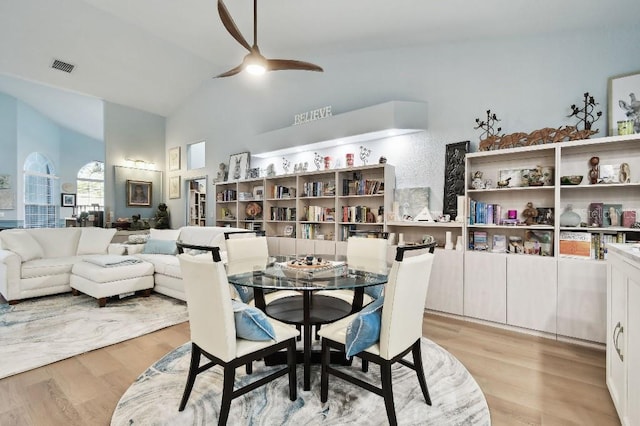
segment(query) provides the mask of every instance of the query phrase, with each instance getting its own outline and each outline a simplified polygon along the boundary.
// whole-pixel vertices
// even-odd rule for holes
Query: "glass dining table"
[[[304,390],[310,390],[312,354],[312,327],[333,322],[361,309],[363,304],[364,289],[370,286],[386,284],[388,275],[367,272],[353,268],[348,265],[344,256],[323,256],[323,265],[306,265],[306,259],[299,256],[278,256],[270,258],[266,267],[257,267],[251,272],[227,276],[229,283],[253,288],[255,305],[271,317],[280,321],[302,327],[303,333],[302,361],[304,365]],[[276,299],[268,304],[265,303],[265,293],[276,290],[295,290],[300,292],[300,296],[292,296]],[[328,295],[327,291],[345,289],[354,290],[354,298],[351,304],[339,298]],[[317,294],[319,290],[324,290],[323,294]],[[317,262],[316,258],[310,262]]]

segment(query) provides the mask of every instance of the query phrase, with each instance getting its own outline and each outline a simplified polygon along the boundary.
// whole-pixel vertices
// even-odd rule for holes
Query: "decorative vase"
[[[446,234],[446,242],[444,248],[446,250],[453,250],[454,246],[453,245],[452,239],[452,235],[450,231],[447,231]]]
[[[579,215],[572,210],[572,205],[567,205],[564,212],[560,216],[559,220],[560,226],[575,227],[579,226],[581,219]]]
[[[406,243],[404,241],[404,237],[403,233],[399,233],[398,236],[398,245],[402,246]]]
[[[454,248],[458,251],[462,251],[464,250],[462,236],[460,235],[461,236],[457,236],[456,247]]]

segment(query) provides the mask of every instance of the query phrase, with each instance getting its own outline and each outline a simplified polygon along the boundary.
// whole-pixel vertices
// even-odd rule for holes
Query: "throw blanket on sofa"
[[[141,260],[131,256],[107,255],[102,255],[98,256],[94,256],[83,259],[86,262],[92,263],[106,268],[113,267],[123,266],[142,262]]]

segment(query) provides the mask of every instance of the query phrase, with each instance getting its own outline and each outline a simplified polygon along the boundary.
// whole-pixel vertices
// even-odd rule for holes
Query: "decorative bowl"
[[[581,175],[571,175],[569,176],[561,176],[560,180],[562,185],[579,185],[584,177]]]

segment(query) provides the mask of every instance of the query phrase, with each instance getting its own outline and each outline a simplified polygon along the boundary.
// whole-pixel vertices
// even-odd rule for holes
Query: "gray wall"
[[[571,104],[580,102],[584,91],[594,95],[605,116],[593,127],[601,129],[599,136],[606,136],[607,81],[609,77],[640,70],[640,30],[595,29],[590,31],[521,38],[471,41],[335,56],[305,58],[323,66],[325,73],[294,71],[273,72],[259,81],[244,75],[208,81],[173,114],[167,119],[166,147],[181,146],[200,140],[207,140],[206,173],[213,178],[220,162],[227,162],[230,154],[246,151],[254,153],[268,151],[274,147],[256,145],[253,138],[260,133],[291,126],[294,114],[331,104],[334,114],[393,100],[423,101],[428,104],[427,132],[373,145],[372,160],[384,154],[396,168],[398,187],[427,186],[432,187],[431,210],[441,211],[444,167],[444,145],[470,139],[475,150],[481,132],[473,129],[476,118],[483,118],[487,109],[494,110],[502,120],[500,124],[505,133],[574,124],[575,120],[567,118]],[[184,224],[184,200],[168,200],[174,226]],[[313,152],[309,152],[306,159],[313,166]],[[211,178],[207,188],[211,192]]]

